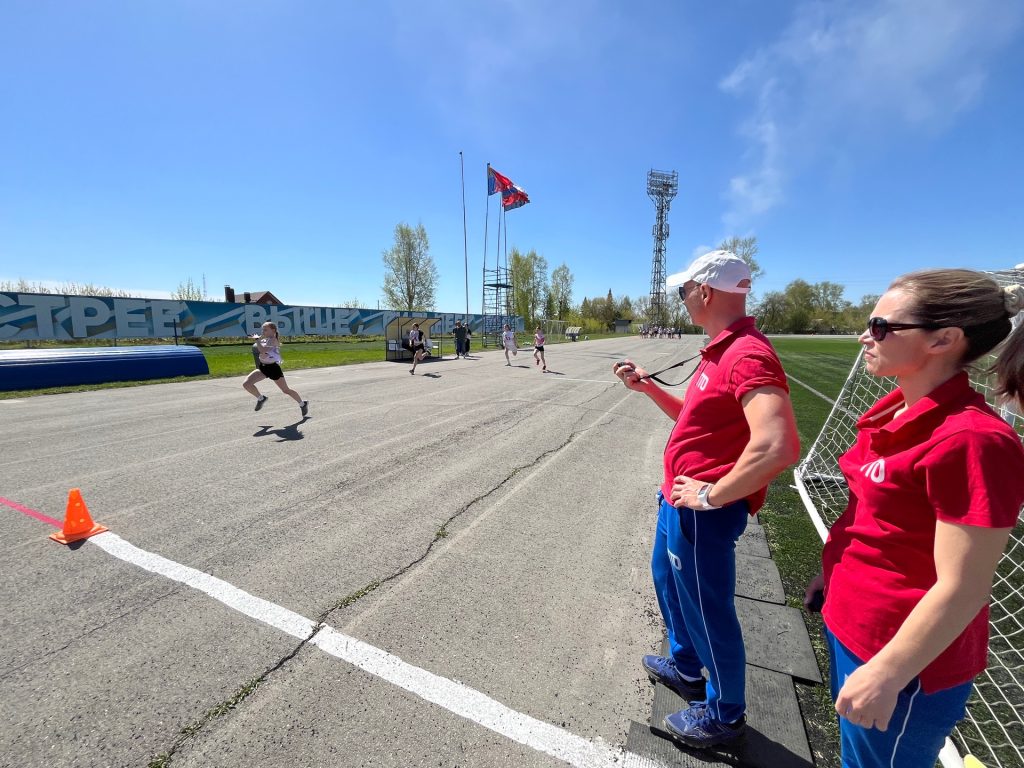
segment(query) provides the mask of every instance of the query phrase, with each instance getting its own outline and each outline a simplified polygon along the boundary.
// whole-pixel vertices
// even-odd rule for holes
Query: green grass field
[[[196,376],[84,385],[15,391],[0,391],[0,400],[100,389],[129,387],[180,381],[194,381],[209,378],[244,376],[254,369],[250,343],[226,343],[212,342],[199,345],[209,365],[209,376]],[[329,367],[385,360],[385,341],[383,337],[353,337],[340,340],[297,342],[285,342],[282,353],[286,356],[286,371],[306,368]],[[454,338],[447,336],[432,338],[440,344],[442,354],[450,356],[454,354]],[[532,334],[518,334],[521,341],[532,345]],[[479,352],[481,340],[475,337],[472,341],[472,349]],[[591,335],[592,339],[611,337],[615,334]],[[37,347],[66,346],[66,344],[38,344]],[[0,349],[12,349],[13,345],[0,343]],[[556,339],[547,344],[570,343]]]
[[[834,400],[839,393],[859,350],[857,340],[848,337],[798,338],[774,337],[772,341],[790,379],[791,396],[801,442],[801,456],[809,450],[831,410],[832,404],[810,391],[807,386]],[[802,610],[805,585],[820,569],[821,541],[793,485],[793,473],[790,469],[773,483],[760,519],[765,529],[774,560],[782,578],[788,605]],[[797,692],[817,768],[840,766],[838,732],[834,712],[827,687],[798,685]],[[823,639],[820,614],[804,614],[823,679],[828,679],[828,658]]]

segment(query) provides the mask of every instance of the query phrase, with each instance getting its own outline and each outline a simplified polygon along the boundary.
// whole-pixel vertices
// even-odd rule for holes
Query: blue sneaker
[[[675,692],[687,702],[702,701],[706,700],[706,681],[703,677],[699,680],[689,681],[683,678],[676,667],[674,659],[655,655],[645,655],[642,660],[642,664],[652,682],[659,682]]]
[[[743,715],[735,723],[724,723],[715,719],[706,705],[699,704],[688,709],[677,712],[666,717],[664,721],[666,729],[672,738],[690,747],[700,749],[731,742],[743,736],[746,729],[746,719]]]

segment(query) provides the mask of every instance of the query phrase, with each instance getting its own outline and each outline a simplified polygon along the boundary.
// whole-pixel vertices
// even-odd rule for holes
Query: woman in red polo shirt
[[[844,767],[932,768],[947,735],[963,716],[974,677],[986,667],[988,635],[988,605],[994,573],[1024,500],[1024,448],[1018,435],[970,385],[965,368],[1010,336],[996,363],[997,394],[1019,402],[1024,391],[1024,330],[1011,331],[1010,319],[1024,306],[1024,287],[1002,288],[982,273],[954,269],[916,272],[897,278],[879,301],[862,337],[866,370],[876,376],[895,376],[898,388],[880,400],[858,420],[856,443],[839,461],[850,491],[848,508],[832,527],[823,552],[823,574],[811,583],[807,595],[824,588],[823,617],[831,653],[832,694],[839,717]]]

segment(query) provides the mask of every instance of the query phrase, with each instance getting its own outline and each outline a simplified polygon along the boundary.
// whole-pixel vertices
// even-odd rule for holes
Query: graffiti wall
[[[0,292],[0,341],[39,341],[43,340],[241,337],[257,332],[264,321],[275,322],[282,336],[317,335],[385,335],[389,330],[406,325],[392,321],[410,318],[438,318],[432,333],[451,333],[456,320],[467,323],[467,315],[457,313],[402,312],[348,308],[261,305],[219,302],[102,297]],[[473,333],[478,334],[484,327],[483,315],[468,315],[468,323]],[[507,318],[517,329],[522,330],[522,318]]]

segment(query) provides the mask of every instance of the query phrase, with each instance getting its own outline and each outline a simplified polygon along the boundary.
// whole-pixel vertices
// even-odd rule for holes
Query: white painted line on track
[[[787,378],[790,380],[795,382],[809,391],[834,406],[835,405],[835,401],[827,396],[787,373]]]
[[[590,383],[599,383],[612,385],[619,382],[607,379],[599,380],[591,380],[556,376],[554,380],[563,381],[585,382]]]
[[[607,744],[600,739],[590,741],[558,727],[513,710],[480,692],[412,665],[389,653],[242,590],[221,579],[138,548],[111,532],[105,532],[87,539],[114,557],[203,592],[226,606],[299,639],[306,639],[316,630],[310,641],[326,653],[404,689],[423,699],[521,744],[580,768],[657,768],[660,763]]]
[[[203,592],[231,608],[299,639],[307,639],[317,627],[316,623],[300,615],[250,594],[214,576],[138,548],[111,532],[105,532],[87,539],[111,555],[149,571],[186,585]]]

